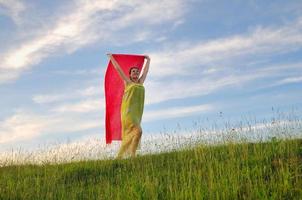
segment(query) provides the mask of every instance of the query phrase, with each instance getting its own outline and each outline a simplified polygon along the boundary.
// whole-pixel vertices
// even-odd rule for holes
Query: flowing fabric
[[[144,108],[144,103],[145,93],[144,86],[141,84],[131,83],[126,86],[123,97],[122,101],[121,110],[122,135],[122,139],[123,141],[122,146],[125,145],[127,146],[128,141],[132,140],[136,133],[136,130],[139,130]],[[139,144],[131,144],[136,146],[135,149],[136,149],[137,145],[140,149],[140,143]],[[140,142],[141,141],[139,140],[136,142]]]
[[[105,87],[106,109],[106,116],[105,120],[106,130],[106,144],[110,143],[114,140],[122,140],[122,135],[121,112],[121,108],[122,100],[124,92],[124,82],[110,61],[108,65],[105,77]],[[131,67],[136,67],[141,70],[143,66],[144,60],[144,56],[138,55],[114,54],[111,56],[113,56],[124,72],[129,77],[129,71]]]

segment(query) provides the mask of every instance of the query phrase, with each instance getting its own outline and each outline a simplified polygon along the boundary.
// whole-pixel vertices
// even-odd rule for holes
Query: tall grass
[[[138,151],[139,155],[155,154],[160,153],[193,148],[200,145],[217,145],[230,142],[235,143],[262,142],[268,141],[274,138],[281,139],[298,138],[302,138],[302,120],[294,115],[290,116],[284,116],[280,114],[270,120],[256,121],[258,120],[248,119],[244,122],[240,122],[236,124],[232,124],[228,122],[223,125],[218,126],[216,122],[211,128],[203,128],[212,122],[204,121],[194,122],[190,128],[182,128],[179,124],[175,130],[164,130],[163,132],[153,134],[143,133],[141,147]],[[63,163],[76,161],[114,159],[121,143],[117,142],[110,145],[106,145],[104,140],[102,140],[102,133],[96,138],[89,138],[67,143],[45,144],[41,144],[36,148],[31,150],[14,147],[14,149],[0,152],[0,167],[4,166],[24,164],[34,164]]]
[[[281,117],[261,122],[249,120],[244,124],[230,125],[228,122],[224,128],[219,128],[215,125],[211,130],[202,128],[201,124],[194,123],[191,130],[179,128],[175,131],[163,133],[159,135],[144,135],[141,147],[137,158],[114,160],[119,145],[104,146],[104,141],[96,140],[88,140],[76,143],[64,144],[27,152],[20,149],[0,153],[0,199],[156,199],[302,199],[302,120],[296,117]]]
[[[0,199],[260,199],[302,199],[302,139],[288,140],[280,140],[273,138],[270,142],[246,143],[236,144],[231,142],[227,144],[212,146],[200,145],[190,149],[170,152],[153,155],[142,155],[133,159],[72,162],[67,164],[21,165],[8,166],[0,168]]]

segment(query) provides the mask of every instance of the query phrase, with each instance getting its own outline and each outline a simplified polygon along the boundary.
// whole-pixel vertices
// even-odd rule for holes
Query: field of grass
[[[152,155],[143,155],[133,159],[89,161],[76,162],[64,164],[24,165],[7,166],[0,168],[0,199],[132,199],[253,199],[302,199],[302,139],[280,140],[274,139],[269,142],[236,144],[230,143],[217,146],[200,146],[190,149]]]

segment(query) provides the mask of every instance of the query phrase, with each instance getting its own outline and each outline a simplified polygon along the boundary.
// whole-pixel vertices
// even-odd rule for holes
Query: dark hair
[[[139,68],[134,66],[135,67],[131,67],[129,70],[129,76],[131,73],[132,69],[138,69],[139,71]]]

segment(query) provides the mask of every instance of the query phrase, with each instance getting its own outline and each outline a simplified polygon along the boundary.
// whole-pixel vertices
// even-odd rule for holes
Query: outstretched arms
[[[122,79],[126,82],[124,83],[131,83],[131,81],[125,74],[117,62],[112,55],[113,54],[108,53],[107,55],[110,59],[113,65]]]
[[[145,57],[147,60],[147,61],[143,69],[143,71],[141,77],[139,79],[139,83],[143,84],[145,80],[149,69],[150,63],[150,57],[147,55],[145,55]]]

